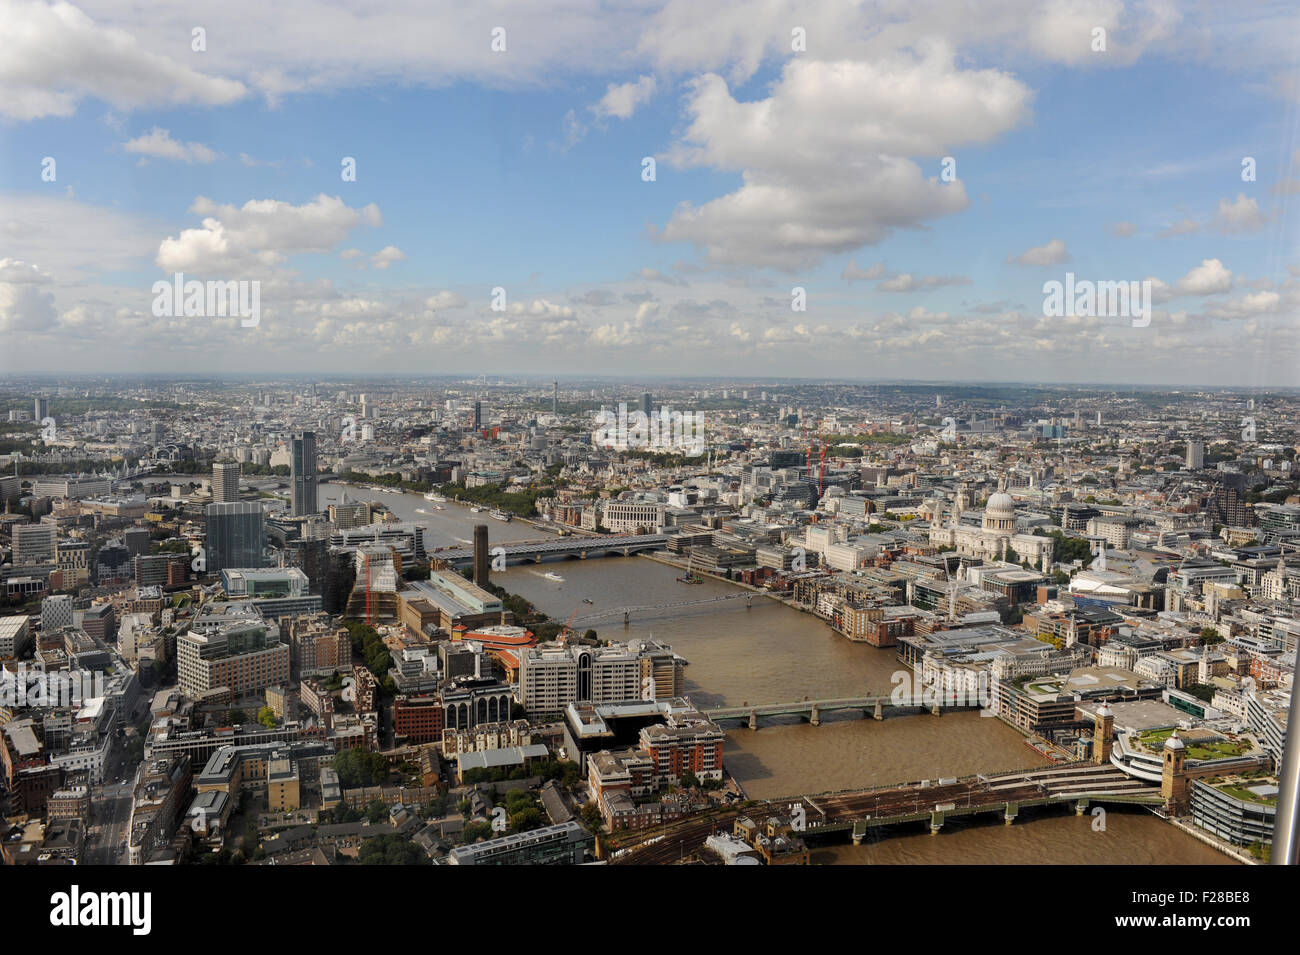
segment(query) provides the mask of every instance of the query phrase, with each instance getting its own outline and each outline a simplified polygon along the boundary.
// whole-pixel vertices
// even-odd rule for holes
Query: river
[[[678,583],[679,570],[642,557],[610,557],[517,565],[491,576],[495,583],[526,598],[561,622],[576,612],[575,629],[595,629],[603,639],[652,638],[670,645],[688,660],[686,694],[700,707],[890,693],[892,676],[903,668],[892,651],[849,642],[816,618],[759,595],[678,607],[664,606],[743,594],[739,588],[711,579],[697,586]],[[829,713],[818,728],[794,717],[764,720],[757,732],[744,727],[730,728],[724,756],[728,769],[751,797],[764,798],[1037,766],[1047,763],[1013,729],[996,720],[967,711],[932,715],[898,715],[880,722]],[[816,849],[814,861],[822,863],[1151,863],[1182,864],[1227,863],[1233,861],[1144,811],[1108,812],[1105,832],[1093,831],[1092,818],[1048,810],[1026,814],[1008,829],[999,822],[949,822],[937,837],[921,827],[859,846],[841,845]],[[368,492],[349,488],[351,498],[380,500],[402,519],[426,523],[428,548],[469,543],[474,523],[488,524],[491,543],[544,538],[550,532],[522,521],[500,522],[450,502],[439,512],[417,494]],[[336,484],[321,487],[322,506],[338,499]],[[622,608],[657,608],[632,611],[625,627]]]

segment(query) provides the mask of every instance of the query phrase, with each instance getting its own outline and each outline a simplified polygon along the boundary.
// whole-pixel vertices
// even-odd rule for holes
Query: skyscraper
[[[48,399],[41,397],[34,398],[34,419],[38,424],[49,414],[48,407]]]
[[[317,510],[317,463],[315,433],[310,431],[305,431],[293,436],[291,450],[292,500],[291,516],[301,516],[315,514]]]
[[[1187,445],[1185,464],[1186,470],[1200,470],[1204,468],[1204,442],[1196,439],[1189,439]]]
[[[489,552],[488,526],[484,524],[475,524],[474,529],[474,583],[481,587],[488,582],[490,565]]]
[[[482,426],[482,401],[474,401],[474,430],[481,430]]]
[[[652,414],[652,398],[651,394],[647,392],[642,394],[642,411],[648,419]]]
[[[206,507],[206,574],[218,573],[225,568],[253,568],[263,566],[264,513],[260,503],[255,502],[212,503]]]
[[[558,380],[554,380],[553,385],[552,414],[558,416]]]
[[[239,480],[241,473],[241,467],[239,463],[231,462],[215,462],[212,467],[212,495],[214,503],[230,503],[239,501]]]

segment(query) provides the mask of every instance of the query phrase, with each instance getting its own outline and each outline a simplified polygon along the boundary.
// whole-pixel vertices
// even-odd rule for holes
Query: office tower
[[[75,624],[73,598],[69,595],[54,595],[44,598],[41,602],[41,623],[43,635],[48,635],[66,627],[71,627]]]
[[[17,524],[12,528],[13,551],[13,560],[14,564],[31,563],[55,563],[56,555],[57,525],[50,523]]]
[[[124,529],[123,536],[123,542],[132,558],[149,553],[151,542],[151,533],[147,527],[132,527]]]
[[[474,416],[474,430],[481,430],[482,426],[482,401],[475,401],[473,406]]]
[[[292,500],[291,516],[301,516],[315,514],[317,510],[317,464],[315,434],[310,431],[305,431],[293,436],[291,450]]]
[[[1186,458],[1185,465],[1187,470],[1201,470],[1204,466],[1204,441],[1193,439],[1189,439],[1187,445]]]
[[[232,503],[239,501],[239,480],[241,473],[241,468],[238,463],[230,462],[215,462],[212,467],[212,498],[215,503]]]
[[[552,410],[553,415],[558,416],[558,380],[553,381],[553,387]]]
[[[258,502],[211,503],[206,509],[207,535],[205,572],[209,574],[217,573],[226,568],[253,568],[263,566],[264,511]]]
[[[1099,409],[1096,414],[1096,426],[1101,427],[1103,422],[1102,419],[1102,413]]]
[[[34,398],[34,419],[38,424],[49,414],[48,405],[48,399],[41,397]]]
[[[163,443],[165,435],[165,427],[162,421],[155,421],[151,423],[151,443],[155,446]]]
[[[642,412],[648,419],[652,414],[652,398],[651,394],[647,392],[642,394]]]
[[[474,529],[474,583],[482,587],[487,582],[490,568],[488,543],[488,527],[484,524],[475,524]]]

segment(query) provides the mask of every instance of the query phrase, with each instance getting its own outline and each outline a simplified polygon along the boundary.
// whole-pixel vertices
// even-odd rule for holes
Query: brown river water
[[[494,583],[525,597],[555,619],[566,620],[576,609],[575,630],[595,629],[602,639],[652,638],[668,644],[688,660],[686,694],[700,707],[890,693],[892,675],[904,669],[891,650],[850,643],[818,619],[756,594],[749,601],[740,588],[710,579],[697,586],[676,582],[681,571],[642,557],[609,557],[518,565],[491,576]],[[1000,722],[970,711],[932,715],[897,715],[880,722],[829,713],[816,728],[794,717],[765,719],[757,731],[729,723],[725,760],[729,771],[753,798],[767,798],[1045,765],[1018,733]],[[826,864],[1064,864],[1235,864],[1232,860],[1143,810],[1108,810],[1105,831],[1094,831],[1092,816],[1076,817],[1071,809],[1025,811],[1010,827],[994,817],[950,821],[934,836],[924,827],[901,827],[856,847],[846,842],[814,849],[814,862]],[[382,501],[402,518],[426,523],[428,548],[469,543],[474,523],[487,523],[491,542],[545,538],[549,531],[517,520],[505,524],[451,502],[438,512],[419,495],[367,492],[349,488],[350,497]],[[323,505],[337,498],[337,485],[322,486]],[[623,608],[632,608],[629,625],[623,625]]]

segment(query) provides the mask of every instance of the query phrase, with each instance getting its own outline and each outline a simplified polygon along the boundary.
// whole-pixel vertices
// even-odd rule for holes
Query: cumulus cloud
[[[232,103],[247,95],[245,86],[237,81],[205,75],[168,57],[145,50],[126,30],[102,27],[71,3],[36,0],[0,0],[0,78],[0,114],[19,120],[72,116],[80,100],[90,95],[121,109],[178,104],[221,105]],[[179,47],[188,54],[189,44]]]
[[[1032,266],[1044,266],[1064,263],[1070,259],[1065,241],[1055,237],[1042,246],[1034,247],[1029,249],[1017,256],[1012,256],[1007,259],[1008,263],[1014,263]]]
[[[603,119],[612,117],[624,120],[630,118],[638,107],[652,97],[656,88],[656,78],[651,75],[640,76],[635,82],[609,85],[605,94],[600,101],[591,107],[592,112],[599,118]]]
[[[165,271],[219,272],[260,267],[267,268],[283,263],[289,255],[308,252],[327,252],[343,241],[351,230],[364,223],[375,228],[383,223],[377,206],[371,204],[359,209],[347,206],[341,199],[321,194],[311,201],[298,206],[272,199],[250,200],[241,207],[217,204],[205,197],[198,197],[189,211],[203,217],[201,228],[183,230],[179,236],[164,239],[157,250],[156,264]]]
[[[393,263],[406,259],[406,255],[397,246],[389,245],[372,255],[370,261],[371,265],[375,268],[380,270],[387,269]]]
[[[1260,210],[1256,199],[1246,197],[1244,193],[1239,193],[1236,200],[1220,199],[1216,214],[1212,220],[1212,225],[1215,230],[1224,234],[1244,234],[1257,232],[1264,228],[1267,220]]]
[[[172,138],[168,129],[154,127],[150,132],[127,142],[124,146],[125,151],[148,157],[176,160],[187,163],[209,163],[218,159],[218,154],[208,147],[198,142],[183,143]]]
[[[664,240],[692,242],[715,263],[760,265],[790,270],[814,264],[827,255],[879,242],[893,231],[964,210],[969,203],[961,182],[943,183],[925,175],[910,155],[940,155],[954,144],[988,142],[1028,118],[1030,92],[1014,78],[997,70],[959,70],[951,50],[931,45],[923,57],[897,56],[876,62],[795,60],[786,65],[766,100],[737,102],[722,77],[709,73],[692,82],[686,107],[692,121],[664,158],[679,168],[702,166],[743,171],[744,185],[737,191],[697,206],[683,202],[659,234]]]
[[[1177,282],[1175,287],[1179,294],[1188,295],[1208,295],[1229,291],[1232,287],[1232,272],[1217,259],[1206,259],[1198,266],[1192,269]]]
[[[1137,228],[1133,223],[1125,221],[1121,221],[1111,223],[1107,225],[1107,232],[1112,236],[1118,238],[1129,238],[1136,234]]]

